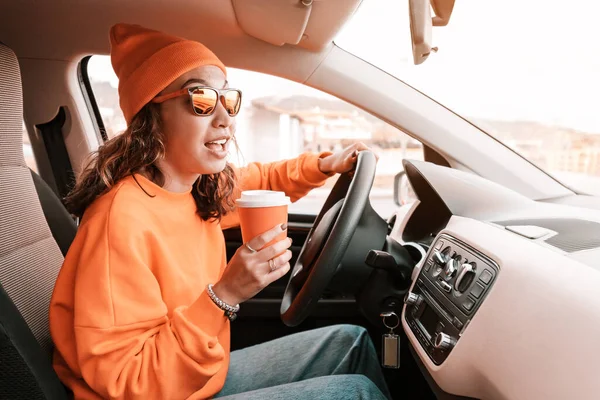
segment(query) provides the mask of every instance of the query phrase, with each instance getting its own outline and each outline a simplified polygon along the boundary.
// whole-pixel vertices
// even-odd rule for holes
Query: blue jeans
[[[336,325],[291,335],[258,345],[232,352],[229,370],[224,387],[215,397],[226,399],[242,399],[247,400],[279,399],[292,400],[317,399],[332,400],[371,399],[382,400],[391,399],[373,344],[364,328],[352,325]]]

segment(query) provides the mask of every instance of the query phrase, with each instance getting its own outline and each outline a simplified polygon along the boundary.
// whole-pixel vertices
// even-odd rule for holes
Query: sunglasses
[[[217,106],[219,99],[230,116],[236,116],[239,112],[241,105],[242,94],[241,90],[235,89],[216,89],[211,87],[201,86],[196,86],[179,90],[175,92],[155,97],[152,101],[154,103],[161,103],[170,99],[182,96],[189,95],[193,111],[197,116],[209,116],[213,114]]]

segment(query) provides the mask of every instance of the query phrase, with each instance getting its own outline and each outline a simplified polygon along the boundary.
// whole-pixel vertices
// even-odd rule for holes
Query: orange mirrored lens
[[[194,110],[198,115],[210,115],[215,109],[219,95],[216,90],[208,88],[202,88],[200,89],[196,89],[192,94],[192,98]],[[239,112],[241,104],[241,93],[236,90],[221,91],[225,93],[222,102],[229,115],[234,116]]]
[[[241,105],[241,97],[239,92],[234,90],[226,92],[224,99],[224,105],[229,115],[233,116],[238,113]]]
[[[218,93],[214,90],[210,89],[196,89],[192,95],[193,106],[196,113],[200,115],[207,115],[211,114],[214,110],[216,106],[218,97]]]

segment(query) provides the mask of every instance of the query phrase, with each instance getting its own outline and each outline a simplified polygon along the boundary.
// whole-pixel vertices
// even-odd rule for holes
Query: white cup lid
[[[285,192],[265,190],[251,190],[247,191],[243,191],[240,199],[235,200],[238,207],[252,208],[267,207],[282,206],[291,204],[290,197],[285,196]]]

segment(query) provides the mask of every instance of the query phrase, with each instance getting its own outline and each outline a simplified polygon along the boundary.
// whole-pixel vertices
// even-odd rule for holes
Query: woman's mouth
[[[214,154],[220,158],[222,158],[226,156],[228,152],[228,146],[227,146],[230,139],[228,138],[223,138],[205,143],[205,146]]]

